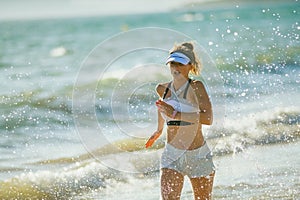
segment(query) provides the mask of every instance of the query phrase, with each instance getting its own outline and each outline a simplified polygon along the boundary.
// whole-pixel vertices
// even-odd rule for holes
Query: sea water
[[[0,89],[1,98],[0,135],[0,199],[159,199],[160,194],[159,171],[159,158],[164,139],[160,139],[152,150],[145,150],[142,145],[155,129],[156,110],[154,103],[157,97],[154,91],[156,83],[172,80],[164,63],[167,51],[176,41],[170,36],[179,35],[193,39],[205,52],[202,76],[194,78],[203,80],[212,99],[215,117],[214,126],[204,128],[205,138],[214,152],[217,169],[213,193],[214,199],[299,199],[299,142],[300,100],[299,83],[300,79],[299,57],[300,53],[299,36],[300,31],[299,16],[300,9],[298,1],[263,4],[226,4],[222,7],[204,9],[198,6],[164,13],[46,20],[0,21],[0,72],[1,76]],[[181,199],[192,199],[191,185],[186,180]]]

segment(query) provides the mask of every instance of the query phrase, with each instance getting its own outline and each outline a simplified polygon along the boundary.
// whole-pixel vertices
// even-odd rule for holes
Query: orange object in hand
[[[147,148],[151,147],[156,140],[157,140],[160,135],[161,134],[156,133],[156,134],[151,136],[146,143],[145,146]]]

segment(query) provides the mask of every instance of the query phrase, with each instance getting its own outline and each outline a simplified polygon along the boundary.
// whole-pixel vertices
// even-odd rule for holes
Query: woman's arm
[[[155,141],[159,138],[162,133],[164,126],[165,121],[161,115],[161,114],[158,110],[157,113],[157,129],[147,141],[145,145],[146,148],[148,148],[152,146]],[[162,94],[162,85],[158,85],[156,88],[157,95],[158,94],[161,98]]]
[[[200,112],[200,120],[201,124],[211,125],[213,121],[213,115],[211,102],[206,90],[202,82],[200,81],[196,81],[195,84],[195,89],[194,87],[195,94],[197,98],[197,102],[199,106]]]
[[[158,125],[157,129],[150,137],[147,141],[145,145],[146,149],[147,148],[151,147],[156,140],[161,136],[163,130],[164,124],[164,120],[161,115],[159,111],[158,112]]]
[[[163,117],[162,117],[160,112],[158,110],[157,112],[157,116],[158,114],[157,121],[157,131],[163,132],[162,131],[164,127],[165,121]]]
[[[158,109],[157,114],[157,131],[162,131],[164,127],[165,120],[164,119]],[[155,89],[157,94],[159,97],[159,99],[161,99],[166,87],[167,86],[165,86],[162,84],[158,84]]]

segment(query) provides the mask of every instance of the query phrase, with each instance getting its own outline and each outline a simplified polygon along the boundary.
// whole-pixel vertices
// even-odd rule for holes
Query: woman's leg
[[[194,178],[190,178],[191,183],[193,188],[194,194],[194,199],[197,200],[210,200],[212,196],[213,181],[214,179],[215,172],[212,172],[209,176],[205,177]]]
[[[184,176],[180,173],[176,171],[171,169],[164,168],[162,169],[161,180],[161,191],[162,199],[165,200],[179,200],[180,198],[181,193],[183,185],[184,180]]]

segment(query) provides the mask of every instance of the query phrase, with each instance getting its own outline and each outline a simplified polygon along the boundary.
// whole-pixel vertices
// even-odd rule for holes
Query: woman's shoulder
[[[198,80],[192,80],[191,82],[191,86],[195,89],[203,89],[204,87],[204,85],[202,81]]]
[[[203,82],[199,80],[193,80],[191,84],[192,87],[194,91],[193,91],[195,95],[201,98],[206,97],[208,96],[206,88]]]
[[[166,83],[159,83],[157,84],[155,90],[156,88],[156,92],[160,95],[158,96],[162,96],[162,95],[168,86],[169,82],[164,82]]]

